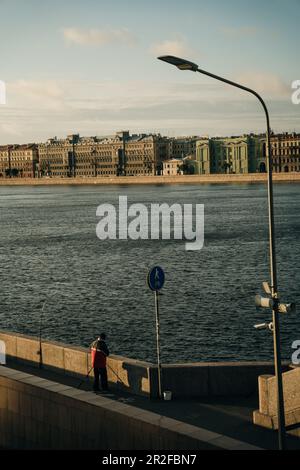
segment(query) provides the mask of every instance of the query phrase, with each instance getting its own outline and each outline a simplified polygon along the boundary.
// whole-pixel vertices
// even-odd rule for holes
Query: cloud
[[[42,141],[53,135],[63,136],[77,131],[82,135],[99,135],[112,134],[120,128],[127,128],[134,132],[159,132],[171,135],[178,134],[232,134],[254,131],[263,131],[265,126],[264,117],[257,100],[246,93],[213,81],[181,82],[156,81],[150,80],[101,80],[81,80],[35,81],[21,80],[7,83],[9,103],[1,108],[0,121],[0,142],[4,144],[8,142],[23,142]],[[281,93],[283,82],[275,76],[250,72],[236,79],[256,89],[269,87],[278,94],[268,102],[274,130],[293,129],[300,126],[298,107],[291,104],[290,99],[283,100]]]
[[[22,137],[22,132],[19,126],[12,122],[6,123],[8,122],[2,123],[0,121],[0,126],[1,132],[9,138],[10,136],[14,138],[18,137],[16,138]],[[8,143],[8,141],[5,141],[5,143]]]
[[[270,73],[257,72],[249,71],[250,72],[245,72],[237,76],[237,81],[259,92],[263,93],[267,96],[275,97],[285,99],[292,94],[291,93],[290,86],[283,81],[280,77],[274,74]]]
[[[109,44],[121,44],[132,45],[136,43],[136,38],[129,30],[125,28],[115,29],[84,29],[71,27],[69,28],[64,28],[63,33],[64,39],[68,45],[75,44],[89,46],[103,46]]]
[[[157,105],[166,104],[179,101],[185,102],[196,99],[210,101],[216,103],[222,94],[224,95],[222,88],[214,83],[171,83],[167,81],[139,80],[131,80],[119,82],[118,80],[96,81],[91,80],[87,82],[76,81],[63,85],[67,91],[67,101],[69,108],[76,109],[82,108],[91,110],[96,109],[101,109],[110,110],[117,115],[121,110],[133,107],[137,109],[141,108],[152,108]],[[225,95],[225,99],[231,100],[229,91]]]
[[[34,108],[49,109],[58,109],[62,108],[65,94],[65,91],[59,83],[53,80],[49,80],[39,81],[21,79],[7,84],[7,95],[12,106],[23,107],[26,109]]]
[[[222,27],[221,32],[227,36],[234,38],[245,36],[253,36],[257,34],[258,33],[258,29],[256,27],[252,26],[243,26],[239,27]]]
[[[153,44],[149,49],[150,53],[156,56],[163,55],[185,56],[192,55],[192,50],[188,46],[184,38],[177,38],[175,39],[168,39],[158,43]]]
[[[10,83],[9,86],[10,90],[16,93],[40,97],[55,98],[61,97],[63,93],[62,89],[57,82],[49,80],[44,81],[40,81],[24,80],[21,79]]]

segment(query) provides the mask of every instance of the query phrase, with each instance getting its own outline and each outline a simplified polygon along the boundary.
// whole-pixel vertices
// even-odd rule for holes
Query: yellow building
[[[50,139],[45,143],[39,144],[39,160],[40,176],[77,177],[104,177],[124,175],[133,175],[133,176],[158,174],[161,172],[162,162],[168,155],[168,140],[158,135],[129,135],[128,130],[117,133],[114,137],[104,138],[91,137],[87,138],[81,138],[77,135],[68,136],[67,139]]]
[[[196,143],[199,138],[198,136],[186,136],[184,137],[175,137],[170,139],[169,142],[169,153],[171,158],[176,158],[181,159],[187,156],[191,156],[195,157],[196,153]]]
[[[0,178],[9,177],[9,172],[11,168],[10,158],[10,154],[11,148],[14,146],[10,145],[2,145],[4,146],[0,146]]]
[[[294,133],[283,133],[285,134],[271,135],[271,148],[273,160],[273,172],[300,172],[300,134]]]
[[[172,158],[174,159],[169,159],[164,161],[163,164],[163,174],[164,176],[168,176],[182,174],[182,171],[179,169],[182,167],[183,161],[184,160],[180,159]]]
[[[0,147],[0,177],[4,178],[17,177],[28,177],[32,178],[37,176],[38,156],[38,149],[36,144],[26,144],[22,145],[9,145]]]

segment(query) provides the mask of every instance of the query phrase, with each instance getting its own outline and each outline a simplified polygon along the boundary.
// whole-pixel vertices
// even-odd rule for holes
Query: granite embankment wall
[[[271,429],[278,429],[277,400],[277,392],[276,377],[269,375],[263,375],[259,377],[259,410],[254,411],[253,416],[254,423]],[[292,433],[300,438],[300,367],[296,367],[283,374],[284,401],[286,426],[291,426],[294,428]]]
[[[147,176],[107,177],[87,177],[65,178],[0,178],[0,185],[88,185],[101,185],[154,184],[213,184],[236,183],[262,183],[267,181],[267,174],[261,173],[255,173],[253,174],[229,174],[193,175],[156,176]],[[300,182],[300,173],[294,173],[273,173],[274,182]]]
[[[200,363],[170,364],[163,365],[163,389],[172,391],[173,397],[242,396],[247,396],[258,392],[258,376],[264,374],[273,374],[274,369],[272,363],[266,362],[229,362],[209,363],[202,362]],[[88,373],[91,367],[89,350],[88,349],[51,341],[43,341],[41,347],[41,356],[39,338],[4,331],[0,331],[0,340],[5,344],[6,350],[7,364],[22,363],[37,367],[41,364],[43,368],[63,374],[84,378]],[[153,364],[123,357],[111,355],[108,359],[108,377],[111,388],[122,390],[138,395],[142,395],[150,397],[157,397],[158,393],[157,376],[157,366]]]
[[[69,449],[122,450],[126,449],[173,450],[219,449],[228,450],[255,450],[255,446],[191,425],[100,396],[60,384],[35,376],[6,367],[0,365],[0,448],[19,449]]]

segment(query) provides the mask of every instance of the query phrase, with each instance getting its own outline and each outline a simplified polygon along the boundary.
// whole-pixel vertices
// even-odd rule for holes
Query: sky
[[[234,135],[265,130],[264,114],[258,101],[251,95],[200,74],[188,71],[181,71],[156,59],[158,55],[168,54],[187,58],[198,64],[200,68],[252,87],[262,95],[269,107],[272,130],[277,131],[300,131],[300,106],[292,103],[292,81],[300,80],[299,49],[300,0],[208,0],[150,0],[109,0],[0,0],[0,79],[6,85],[6,104],[0,104],[0,144],[13,143],[40,142],[54,136],[63,137],[71,133],[86,135],[110,135],[120,130],[128,130],[132,133],[154,132],[166,135]]]

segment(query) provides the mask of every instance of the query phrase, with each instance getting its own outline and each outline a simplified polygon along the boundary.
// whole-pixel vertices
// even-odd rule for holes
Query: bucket
[[[163,397],[165,401],[169,401],[172,400],[172,392],[170,391],[164,391],[163,393]]]

